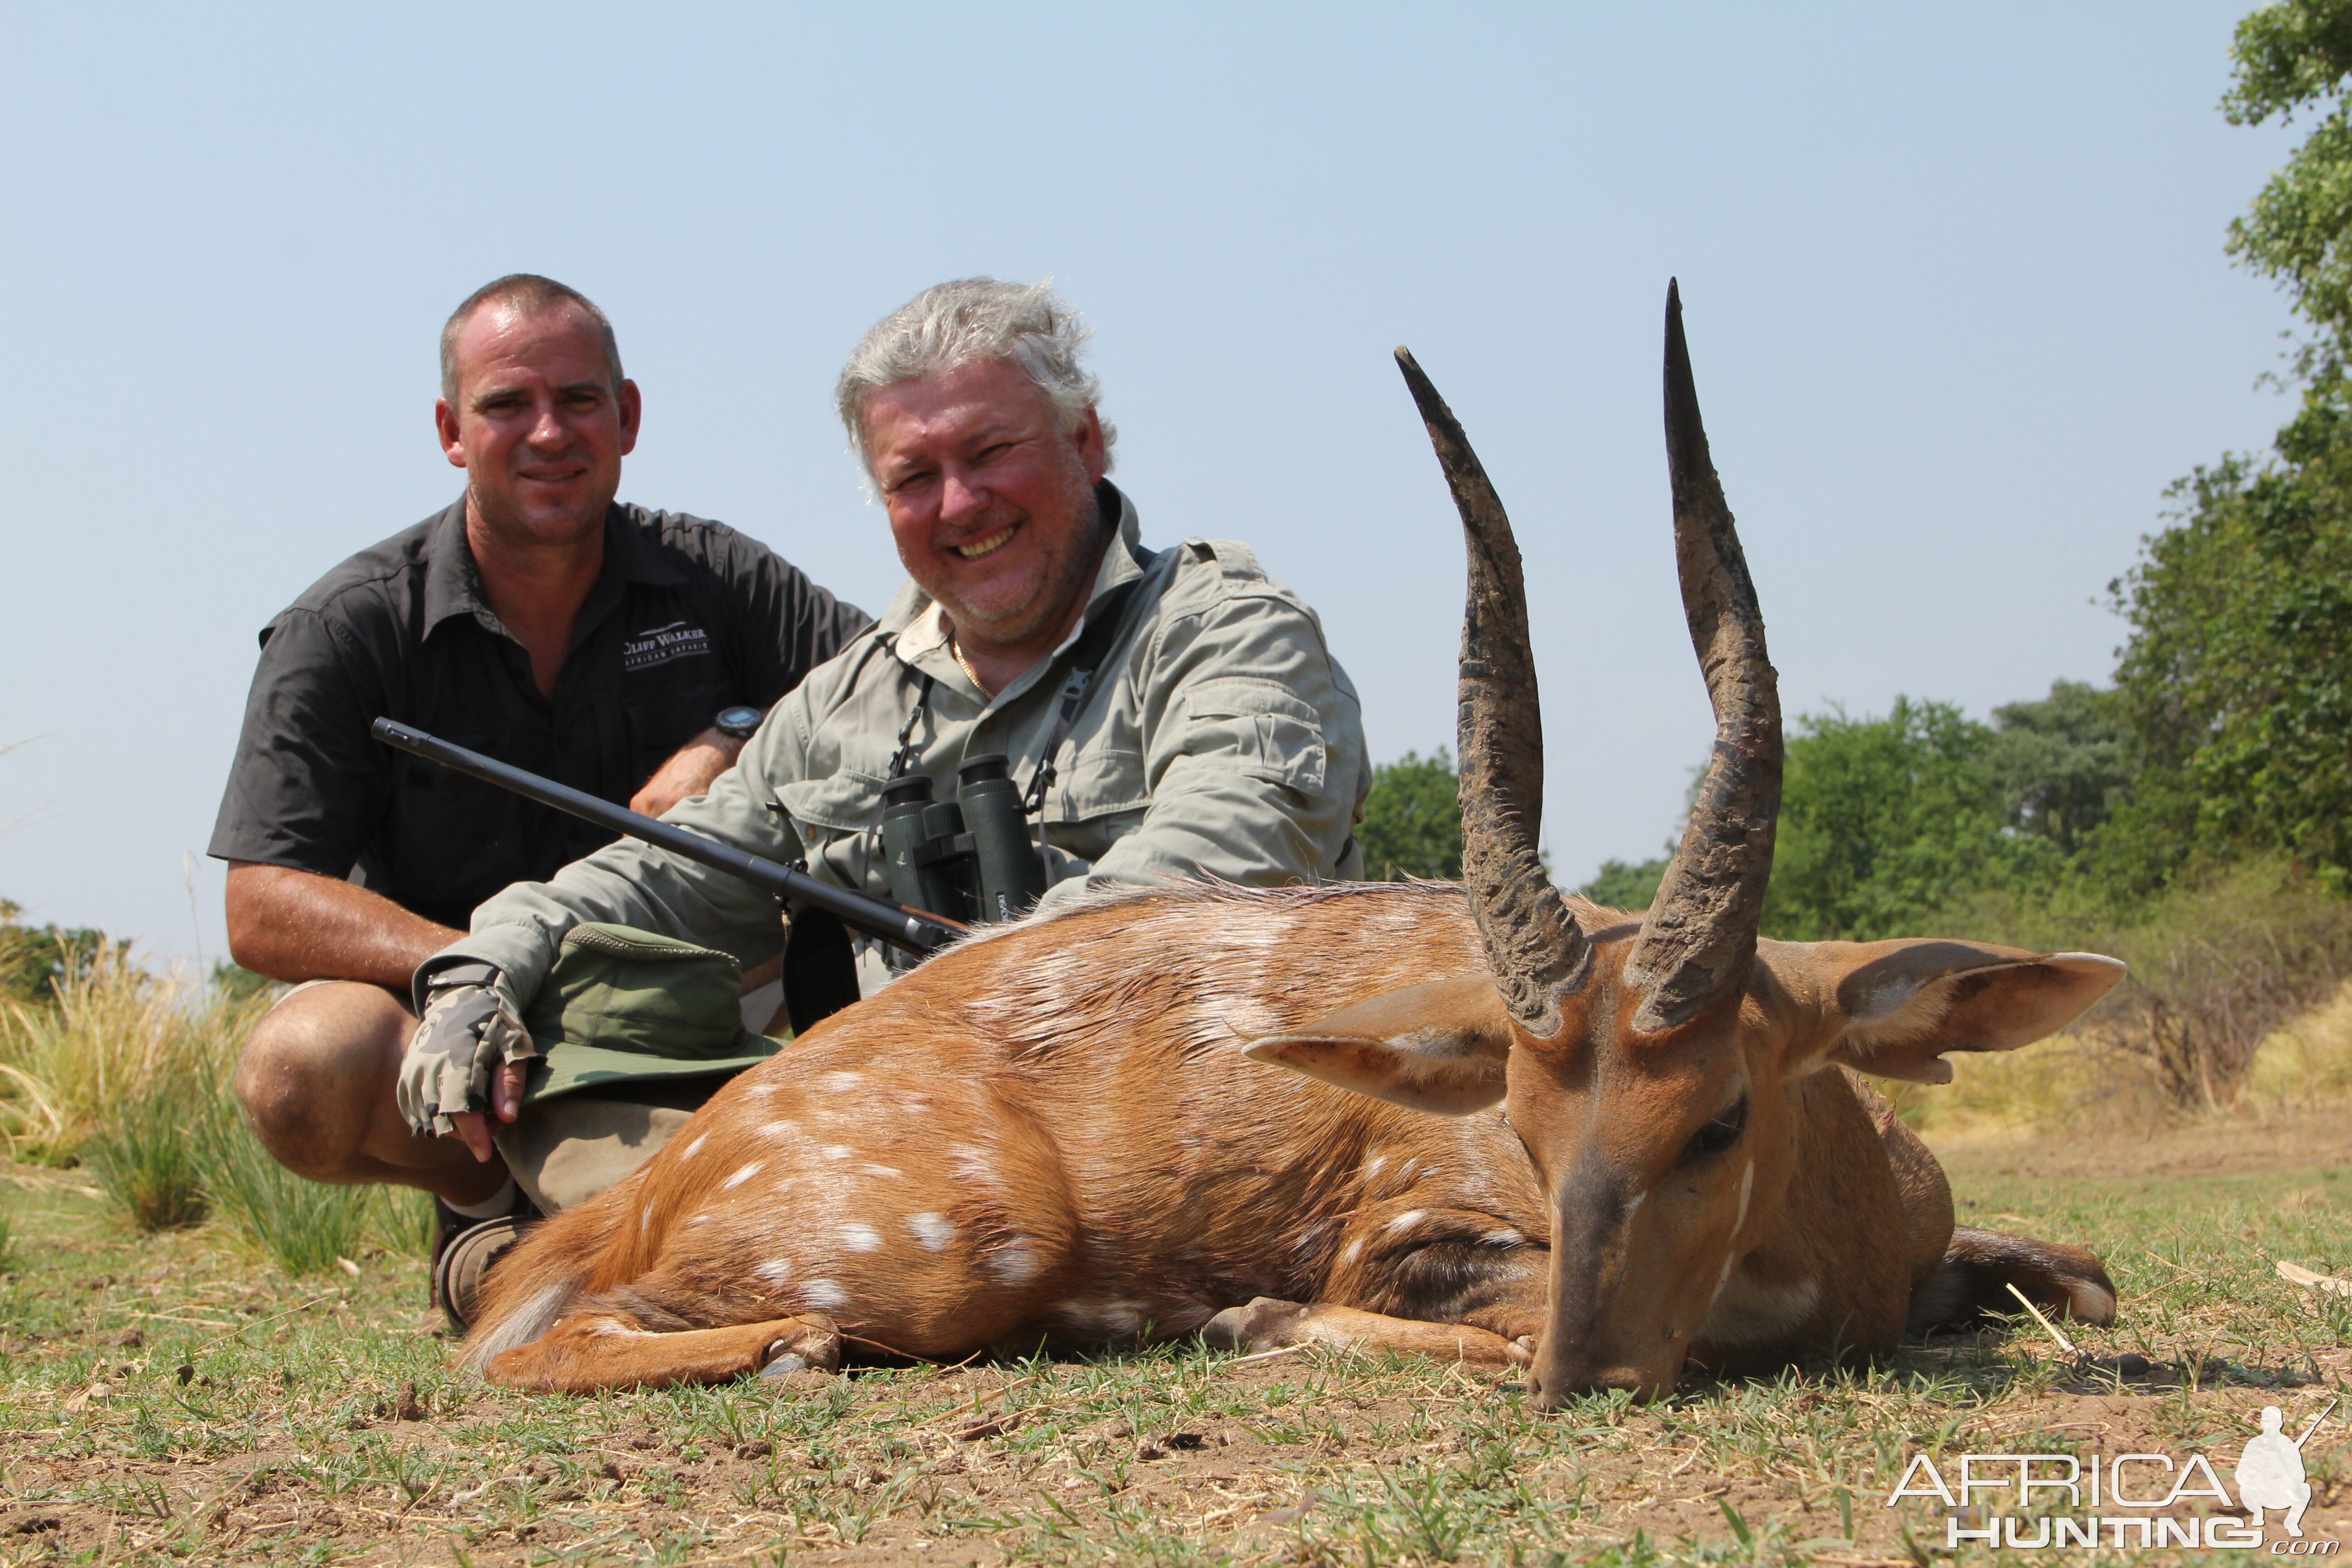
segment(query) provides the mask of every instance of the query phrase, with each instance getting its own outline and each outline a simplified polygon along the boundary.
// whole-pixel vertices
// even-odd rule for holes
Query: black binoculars
[[[1024,912],[1046,889],[1043,854],[1027,832],[1024,809],[1004,754],[992,753],[968,759],[958,768],[958,800],[934,802],[931,780],[919,774],[904,775],[884,786],[881,836],[894,899],[903,904],[969,924],[1013,919]]]

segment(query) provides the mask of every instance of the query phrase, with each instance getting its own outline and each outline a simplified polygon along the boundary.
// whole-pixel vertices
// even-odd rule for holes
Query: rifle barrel
[[[461,747],[388,718],[377,718],[371,731],[380,742],[744,880],[773,895],[824,910],[850,926],[909,952],[926,956],[962,935],[967,928],[947,919],[853,890],[835,888],[793,868],[745,852]]]

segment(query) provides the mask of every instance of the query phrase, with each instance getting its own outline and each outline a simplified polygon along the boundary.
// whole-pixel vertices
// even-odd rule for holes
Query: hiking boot
[[[482,1280],[498,1258],[520,1237],[526,1222],[512,1215],[480,1222],[454,1237],[435,1263],[432,1274],[432,1293],[456,1332],[462,1335],[469,1329],[472,1305]]]
[[[430,1303],[443,1310],[454,1332],[464,1334],[469,1326],[471,1303],[484,1276],[499,1256],[517,1239],[529,1223],[541,1217],[537,1208],[519,1194],[511,1213],[481,1221],[458,1214],[436,1199],[433,1260],[430,1276]]]

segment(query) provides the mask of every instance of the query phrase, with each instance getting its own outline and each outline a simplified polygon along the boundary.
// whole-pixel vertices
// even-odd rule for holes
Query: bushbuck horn
[[[1679,577],[1687,622],[1709,693],[1717,730],[1709,767],[1685,830],[1625,965],[1624,979],[1645,994],[1633,1025],[1649,1034],[1675,1028],[1743,987],[1756,950],[1758,923],[1770,873],[1782,775],[1782,740],[1776,673],[1769,661],[1757,595],[1708,449],[1689,363],[1676,283],[1670,282],[1665,320],[1664,410]]]
[[[1543,783],[1541,723],[1519,554],[1505,509],[1458,423],[1407,349],[1399,347],[1395,357],[1423,419],[1464,523],[1468,563],[1468,584],[1458,676],[1459,797],[1463,819],[1463,874],[1493,977],[1513,1018],[1541,1038],[1559,1033],[1559,994],[1579,988],[1591,971],[1591,951],[1577,921],[1544,871],[1538,850]]]

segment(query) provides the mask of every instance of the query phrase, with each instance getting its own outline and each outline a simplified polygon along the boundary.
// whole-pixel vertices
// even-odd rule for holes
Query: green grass
[[[280,1166],[254,1138],[224,1094],[221,1110],[202,1126],[199,1151],[205,1193],[241,1237],[290,1276],[321,1275],[378,1245],[408,1258],[424,1258],[430,1244],[431,1204],[425,1195],[400,1189],[326,1185],[300,1178]]]
[[[1539,1416],[1516,1382],[1428,1363],[1303,1352],[1243,1363],[1189,1343],[1064,1363],[1019,1360],[584,1398],[511,1395],[453,1371],[423,1289],[431,1208],[419,1194],[310,1184],[283,1173],[251,1139],[225,1088],[235,1046],[262,1005],[101,965],[53,1007],[0,1012],[0,1132],[19,1158],[0,1163],[0,1563],[828,1563],[1392,1565],[1922,1563],[1943,1549],[1939,1510],[1885,1498],[1914,1454],[2212,1449],[2222,1470],[2265,1402],[2302,1415],[2347,1385],[2352,1302],[2285,1286],[2275,1260],[2352,1275],[2352,1198],[2333,1123],[2228,1123],[2098,1146],[2074,1131],[2031,1146],[1952,1145],[1962,1220],[2093,1247],[2122,1289],[2123,1317],[2063,1353],[2030,1323],[1911,1345],[1872,1369],[1796,1368],[1770,1380],[1695,1384],[1650,1406],[1603,1394]],[[2319,1495],[2305,1528],[2352,1532],[2352,1464],[2332,1431],[2305,1452]],[[2307,1098],[2352,1055],[2352,1002],[2276,1089]],[[2235,1150],[2274,1148],[2282,1169],[2166,1173],[2179,1147],[2208,1135]],[[2072,1095],[1988,1079],[1979,1098],[2011,1125],[2060,1116]],[[2154,1364],[2127,1377],[2116,1360],[2128,1352]]]
[[[151,1232],[201,1223],[212,1209],[205,1173],[204,1144],[213,1121],[218,1121],[217,1090],[191,1073],[165,1072],[153,1075],[127,1089],[112,1118],[83,1143],[79,1155],[109,1198],[135,1227]]]
[[[1910,1345],[1883,1366],[1694,1386],[1647,1407],[1608,1394],[1537,1415],[1514,1382],[1426,1363],[1300,1352],[1250,1363],[1183,1344],[1091,1360],[1023,1360],[591,1397],[513,1395],[452,1371],[425,1307],[421,1261],[362,1229],[352,1257],[362,1271],[295,1278],[224,1223],[145,1235],[125,1227],[72,1172],[0,1171],[23,1268],[0,1279],[0,1562],[752,1563],[1476,1564],[1890,1562],[1910,1558],[1905,1534],[1942,1552],[1939,1510],[1883,1501],[1913,1453],[2213,1448],[2221,1472],[2264,1402],[2314,1409],[2346,1384],[2352,1303],[2308,1297],[2271,1273],[2281,1256],[2335,1271],[2352,1264],[2352,1179],[2325,1167],[2223,1176],[1964,1177],[1964,1218],[2087,1244],[2103,1252],[2124,1294],[2118,1324],[2074,1333],[2086,1362],[2061,1353],[2032,1325]],[[2323,1437],[2308,1454],[2322,1495],[2305,1526],[2322,1539],[2352,1521],[2342,1441]],[[2120,1377],[2114,1358],[2133,1351],[2157,1363],[2151,1376]]]

